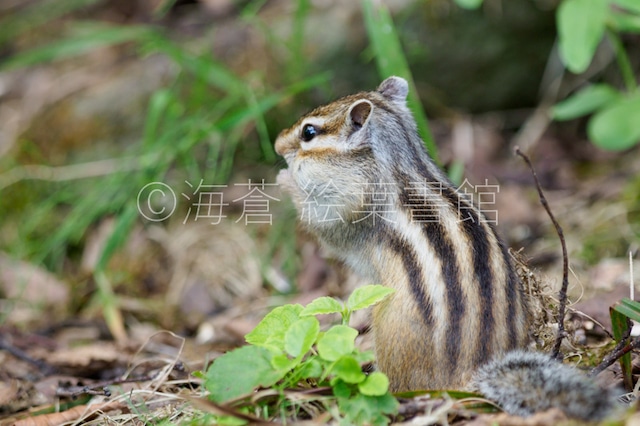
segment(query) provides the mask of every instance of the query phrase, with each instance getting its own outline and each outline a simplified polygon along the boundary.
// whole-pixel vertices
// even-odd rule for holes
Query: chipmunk
[[[529,341],[529,316],[527,300],[512,266],[507,249],[481,211],[457,192],[453,184],[428,155],[406,102],[408,83],[400,77],[389,77],[374,91],[347,96],[304,115],[292,127],[281,132],[275,143],[276,152],[285,158],[288,168],[280,171],[277,181],[291,196],[301,215],[301,221],[327,251],[365,278],[395,289],[394,294],[372,308],[372,325],[378,369],[388,375],[391,392],[431,389],[473,388],[480,390],[512,413],[524,415],[557,405],[552,394],[546,402],[537,392],[539,371],[551,370],[556,376],[570,377],[568,383],[587,383],[578,390],[589,393],[580,398],[602,399],[603,392],[574,369],[562,365],[541,354],[513,350],[526,348]],[[528,400],[507,387],[536,386]],[[601,409],[588,413],[589,418],[604,417],[609,407],[608,403]],[[533,381],[524,380],[523,364],[533,368]],[[580,410],[566,408],[562,407],[569,416],[580,417]]]

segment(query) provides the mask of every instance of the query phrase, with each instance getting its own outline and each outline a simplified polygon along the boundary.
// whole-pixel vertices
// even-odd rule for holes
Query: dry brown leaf
[[[0,382],[0,406],[8,405],[11,401],[16,399],[18,395],[19,388],[17,380],[12,380],[5,382]]]
[[[60,349],[50,354],[46,357],[46,361],[52,365],[77,368],[80,367],[86,367],[92,364],[98,363],[110,366],[116,362],[126,364],[130,356],[122,352],[122,350],[118,349],[115,344],[108,342],[97,342],[88,345],[64,349]]]
[[[35,265],[22,261],[14,259],[0,252],[0,292],[5,298],[13,300],[15,303],[11,312],[6,318],[8,322],[14,324],[29,323],[44,319],[42,313],[65,312],[69,299],[69,290],[66,284],[47,271]]]

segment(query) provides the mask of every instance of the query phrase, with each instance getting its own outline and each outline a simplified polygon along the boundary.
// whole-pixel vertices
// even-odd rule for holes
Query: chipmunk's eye
[[[306,142],[308,142],[312,140],[318,133],[318,132],[314,125],[308,124],[303,127],[302,132],[302,140]]]

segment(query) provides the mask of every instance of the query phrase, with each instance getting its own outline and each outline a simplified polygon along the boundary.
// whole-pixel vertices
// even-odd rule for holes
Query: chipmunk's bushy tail
[[[507,412],[515,415],[526,416],[553,408],[557,408],[564,412],[567,417],[589,421],[602,420],[612,413],[616,399],[611,391],[602,389],[592,380],[576,369],[562,364],[542,353],[517,350],[508,353],[501,358],[493,360],[479,369],[474,378],[474,387],[487,398],[497,403]]]

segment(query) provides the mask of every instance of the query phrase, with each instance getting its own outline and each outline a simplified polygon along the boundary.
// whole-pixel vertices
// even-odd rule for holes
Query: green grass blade
[[[620,300],[620,303],[634,313],[634,316],[629,316],[630,319],[640,322],[640,302],[635,301],[628,298],[624,298]]]
[[[108,327],[115,339],[121,342],[126,339],[126,335],[123,318],[120,310],[117,297],[106,275],[107,264],[117,249],[123,245],[127,240],[136,218],[138,217],[138,211],[135,205],[129,204],[121,214],[117,218],[115,226],[101,253],[94,272],[94,277],[96,281],[98,291],[96,295],[102,309]]]
[[[252,110],[245,107],[221,119],[218,123],[219,130],[226,131],[230,129],[246,123],[252,119],[254,119],[257,112],[264,113],[278,104],[288,97],[321,84],[329,79],[329,73],[323,73],[308,78],[299,83],[293,84],[283,91],[274,93],[258,100],[256,105]]]
[[[309,0],[298,0],[298,4],[294,14],[292,34],[290,49],[293,60],[289,62],[289,75],[294,76],[299,76],[306,75],[306,66],[310,63],[304,58],[305,53],[304,48],[306,23],[307,21],[307,17],[311,7]]]
[[[625,297],[619,302],[612,308],[624,315],[631,320],[640,322],[640,303]]]
[[[149,39],[147,44],[144,49],[151,52],[159,52],[164,54],[171,58],[180,68],[191,73],[197,78],[208,83],[209,85],[222,91],[228,94],[235,94],[241,97],[245,92],[246,82],[237,76],[222,64],[214,60],[208,52],[206,54],[198,56],[190,53],[167,38],[158,33],[154,33]]]
[[[154,145],[163,118],[163,114],[173,100],[170,92],[166,90],[157,90],[152,96],[149,102],[146,120],[145,119],[143,138],[143,147]]]
[[[124,321],[118,305],[118,301],[113,291],[110,283],[104,272],[95,272],[94,277],[98,289],[97,298],[93,301],[97,301],[102,311],[107,325],[112,335],[118,342],[123,343],[126,341],[126,333],[124,325]]]
[[[372,0],[363,0],[363,9],[366,29],[373,49],[378,70],[382,79],[394,75],[404,78],[409,82],[410,90],[407,101],[409,108],[413,111],[419,132],[423,139],[429,153],[436,163],[440,165],[436,146],[429,128],[428,120],[417,93],[410,70],[392,20],[387,8],[382,4],[378,3],[374,6]]]
[[[247,92],[247,102],[250,110],[255,121],[256,128],[259,138],[261,150],[266,161],[272,164],[276,159],[276,155],[270,139],[266,121],[264,115],[264,111],[261,110],[258,100],[252,90],[248,87]]]
[[[616,305],[615,307],[614,305],[615,312],[616,311],[621,314],[628,318],[633,319],[638,316],[638,313],[632,309],[626,306],[622,305]]]
[[[98,48],[130,41],[140,41],[149,36],[153,31],[150,27],[144,26],[112,27],[99,23],[89,23],[76,24],[67,38],[39,47],[28,50],[9,59],[0,66],[0,70],[9,70],[72,57],[80,55]]]
[[[0,45],[18,36],[23,32],[40,26],[48,22],[65,15],[78,9],[87,7],[99,2],[99,0],[49,0],[45,1],[36,2],[14,14],[9,14],[0,21]]]
[[[610,310],[610,315],[612,323],[612,329],[614,337],[618,342],[620,341],[627,330],[629,326],[628,321],[628,316],[624,313],[622,311],[634,313],[634,310],[619,303],[616,303]],[[629,352],[620,358],[620,362],[623,375],[623,381],[627,390],[633,389],[633,382],[631,364],[631,357]]]

